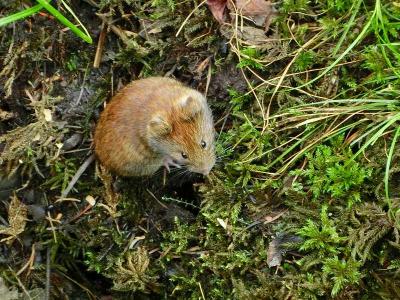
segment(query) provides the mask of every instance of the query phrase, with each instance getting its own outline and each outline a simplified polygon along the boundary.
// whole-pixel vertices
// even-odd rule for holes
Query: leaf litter
[[[236,13],[242,16],[247,17],[253,21],[257,26],[263,26],[265,31],[267,31],[274,15],[276,14],[276,11],[271,2],[272,1],[258,0],[238,0],[234,1],[222,0],[208,0],[207,3],[208,6],[215,19],[220,23],[224,23],[225,19],[225,11],[227,7],[232,17],[233,20]]]
[[[26,225],[27,219],[27,215],[28,209],[26,205],[20,201],[16,195],[13,195],[8,210],[8,220],[9,226],[0,225],[0,234],[4,235],[8,235],[8,237],[1,239],[0,242],[6,242],[10,244],[16,239],[18,235],[24,231]]]

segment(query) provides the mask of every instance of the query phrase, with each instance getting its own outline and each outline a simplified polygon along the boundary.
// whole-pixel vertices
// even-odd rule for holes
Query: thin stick
[[[202,297],[203,300],[206,300],[202,287],[200,282],[198,282],[198,283]]]
[[[212,72],[211,62],[208,67],[207,81],[206,83],[205,96],[207,96],[208,91],[211,80]]]
[[[51,271],[50,264],[50,247],[47,248],[46,257],[46,277],[45,294],[45,300],[49,300],[50,298],[51,283],[50,280]]]
[[[89,64],[87,64],[87,66],[85,70],[84,76],[81,88],[80,93],[76,101],[75,102],[75,106],[79,105],[80,102],[82,98],[85,87],[85,84],[89,70]]]
[[[53,222],[54,219],[51,217],[50,212],[47,212],[47,217],[45,218],[49,221],[51,230],[52,231],[55,243],[57,244],[57,239],[55,231],[55,228]]]
[[[92,162],[94,161],[95,157],[95,155],[93,154],[91,155],[90,155],[80,167],[75,174],[68,185],[66,189],[62,192],[61,197],[62,198],[66,198],[69,193],[72,189],[81,176]]]
[[[27,296],[29,300],[33,300],[32,299],[28,291],[19,278],[14,272],[11,268],[10,266],[9,269],[10,269],[12,273],[15,277],[17,279],[18,283],[23,291]]]
[[[27,262],[16,274],[18,277],[21,274],[29,267],[28,272],[28,276],[33,266],[35,255],[35,244],[32,244],[32,248],[30,257]]]
[[[98,42],[95,56],[93,66],[95,68],[99,68],[102,56],[103,49],[104,47],[104,43],[106,35],[107,30],[106,29],[106,24],[104,20],[102,21],[101,30]]]
[[[207,0],[203,0],[200,4],[195,7],[183,22],[178,30],[176,34],[176,37],[178,37],[178,36],[187,22],[197,9],[201,8],[199,7],[201,6],[205,3],[206,3]]]
[[[128,44],[130,39],[129,39],[124,30],[123,30],[117,26],[112,24],[113,21],[110,21],[105,14],[101,14],[97,13],[96,14],[100,19],[106,23],[107,23],[108,27],[120,38],[125,45],[127,45]]]
[[[157,197],[148,189],[145,190],[151,195],[149,196],[152,196],[164,209],[168,209],[168,207],[157,199]]]

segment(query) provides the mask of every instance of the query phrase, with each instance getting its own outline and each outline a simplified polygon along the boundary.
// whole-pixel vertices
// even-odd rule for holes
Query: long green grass
[[[80,25],[83,28],[84,32],[82,31],[76,26],[66,18],[62,14],[62,13],[55,8],[48,2],[52,1],[42,0],[37,0],[38,4],[30,8],[25,9],[19,12],[6,17],[0,18],[0,27],[8,24],[28,17],[38,12],[44,8],[64,25],[69,28],[70,28],[72,32],[85,41],[90,44],[93,42],[91,37],[87,30],[74,13],[68,5],[64,1],[60,1],[64,6],[71,14],[74,18]]]
[[[327,62],[332,61],[319,70],[317,74],[304,80],[295,72],[290,73],[291,69],[303,59],[300,54],[311,49],[315,52],[324,47],[328,42],[332,43],[332,31],[337,29],[332,25],[324,27],[295,51],[287,54],[291,60],[281,74],[272,79],[263,79],[262,72],[278,61],[266,62],[263,56],[256,52],[242,51],[241,41],[233,39],[231,43],[239,59],[248,71],[257,76],[261,83],[255,86],[249,83],[250,91],[255,97],[264,117],[262,128],[262,135],[269,128],[279,134],[288,134],[292,137],[283,143],[256,155],[248,155],[236,163],[243,165],[262,159],[271,154],[278,148],[283,150],[278,156],[263,167],[264,171],[281,175],[307,153],[322,143],[340,134],[351,134],[350,145],[355,148],[354,159],[376,143],[379,139],[392,137],[391,148],[387,156],[387,162],[384,180],[386,198],[389,194],[388,183],[392,157],[396,148],[400,119],[400,107],[398,99],[400,92],[397,87],[400,82],[400,58],[399,45],[396,38],[400,18],[389,10],[390,4],[379,0],[375,1],[370,11],[366,11],[366,3],[362,0],[352,2],[349,12],[338,19],[344,24],[338,28],[336,36],[337,40],[331,52],[323,58]],[[314,90],[318,89],[324,79],[331,77],[333,72],[352,57],[357,56],[361,63],[360,67],[364,67],[374,71],[361,82],[352,84],[346,90],[345,86],[330,98],[316,96]],[[278,94],[287,96],[299,92],[304,95],[301,105],[293,105],[270,115],[271,107]],[[271,86],[268,108],[264,108],[265,103],[259,95],[259,91],[265,86]],[[297,84],[289,85],[283,83],[297,77]],[[298,74],[315,74],[316,70],[306,70]],[[351,34],[355,30],[359,30],[359,34]],[[253,126],[260,124],[258,119]]]

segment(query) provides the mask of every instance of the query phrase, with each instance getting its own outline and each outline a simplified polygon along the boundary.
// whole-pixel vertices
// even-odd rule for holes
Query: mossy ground
[[[94,38],[95,44],[88,45],[58,24],[50,15],[43,13],[0,29],[0,164],[1,233],[0,252],[1,291],[11,299],[50,296],[55,299],[168,299],[399,299],[400,200],[400,149],[398,141],[400,118],[400,62],[399,35],[400,5],[397,1],[327,0],[304,1],[286,0],[276,4],[278,12],[267,32],[245,19],[231,17],[224,26],[217,23],[204,3],[197,8],[201,1],[72,0],[67,2]],[[93,129],[104,102],[122,86],[135,78],[169,74],[207,94],[216,121],[218,162],[209,178],[181,178],[172,174],[165,179],[162,173],[143,179],[115,179],[94,163],[88,167],[66,199],[59,197],[90,153]],[[2,1],[0,14],[4,16],[24,8],[24,1]],[[93,67],[98,38],[102,29],[106,35],[99,68]]]

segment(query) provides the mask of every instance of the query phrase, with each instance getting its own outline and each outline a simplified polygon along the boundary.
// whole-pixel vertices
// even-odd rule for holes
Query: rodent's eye
[[[185,159],[189,158],[188,157],[188,156],[185,152],[181,152],[182,157]]]
[[[202,148],[206,148],[207,145],[205,141],[203,139],[201,142],[201,146]]]

